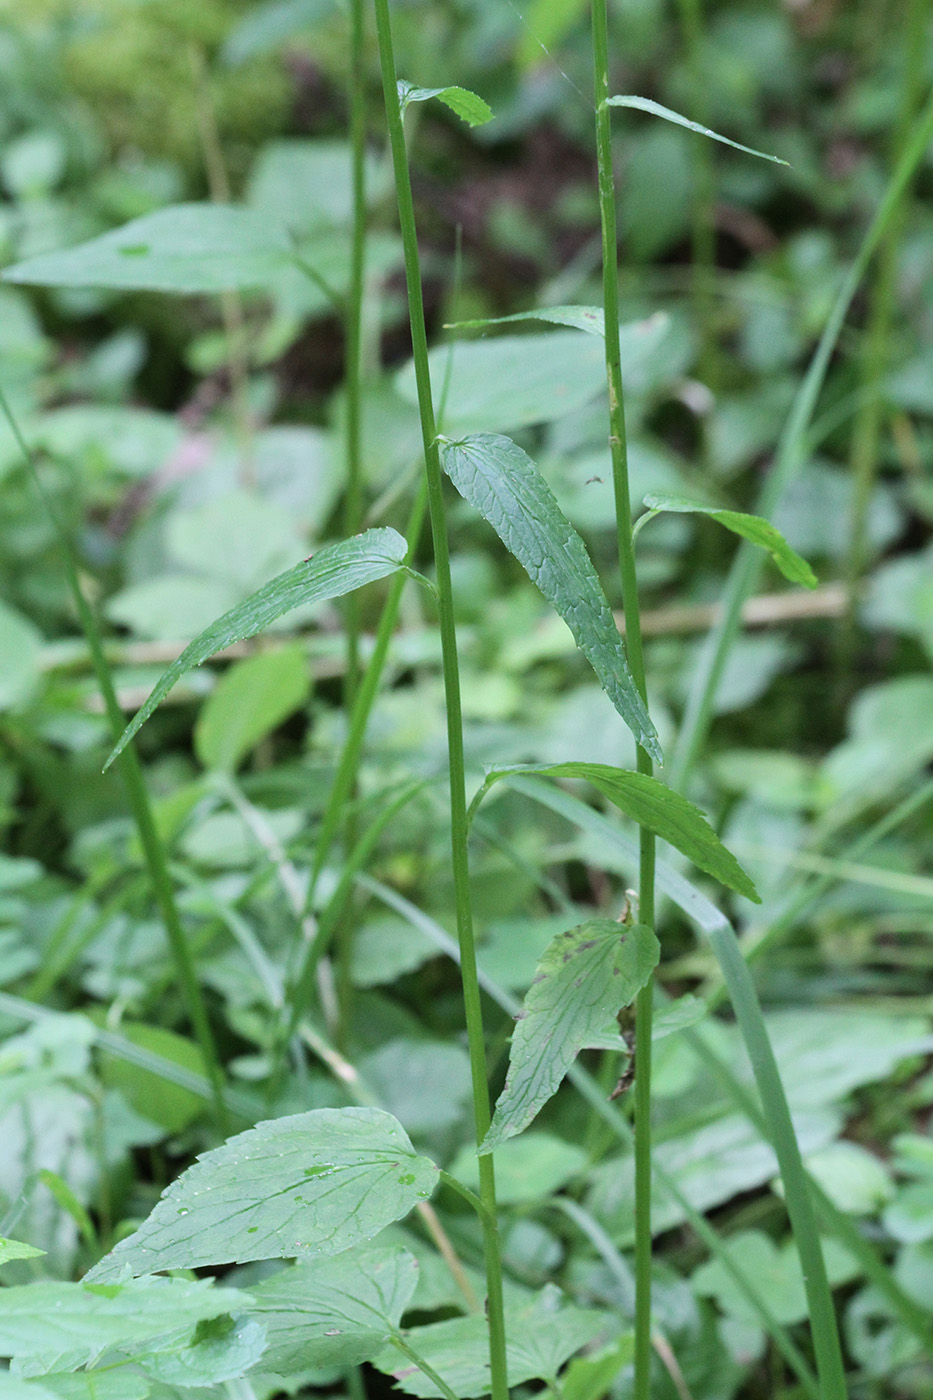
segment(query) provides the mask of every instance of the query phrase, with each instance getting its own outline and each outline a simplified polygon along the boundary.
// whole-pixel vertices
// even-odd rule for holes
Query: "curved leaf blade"
[[[650,493],[644,497],[644,503],[652,515],[662,512],[673,512],[706,515],[716,520],[727,529],[768,552],[783,575],[790,581],[812,589],[818,586],[818,580],[808,562],[792,548],[775,526],[760,516],[701,504],[680,496],[664,493]]]
[[[407,546],[403,537],[391,528],[378,528],[325,547],[310,558],[274,578],[199,634],[162,675],[145,702],[128,726],[108,758],[105,769],[115,760],[182,675],[226,647],[256,635],[293,608],[340,597],[367,583],[383,578],[405,566]]]
[[[166,1270],[309,1254],[334,1255],[372,1237],[433,1193],[438,1172],[433,1162],[416,1154],[405,1132],[391,1114],[373,1108],[320,1109],[260,1123],[201,1156],[168,1189],[136,1233],[121,1241],[86,1277],[95,1282]]]
[[[291,242],[285,229],[260,211],[227,205],[187,203],[159,209],[75,247],[32,257],[3,271],[3,278],[11,282],[53,286],[89,287],[119,290],[145,290],[179,294],[209,293],[267,285],[293,262]]]
[[[732,853],[724,846],[699,808],[655,778],[648,775],[604,765],[581,762],[566,762],[552,765],[517,765],[491,769],[472,805],[474,811],[482,796],[495,782],[512,775],[538,775],[586,780],[626,815],[678,849],[698,867],[738,893],[757,903],[761,902],[754,884]]]
[[[483,125],[493,118],[493,112],[486,102],[475,93],[456,85],[437,88],[422,88],[403,81],[398,81],[398,89],[402,114],[411,102],[423,102],[436,98],[471,126]]]
[[[663,761],[657,734],[632,677],[621,638],[597,574],[580,536],[562,513],[548,485],[532,460],[511,439],[495,434],[478,434],[459,441],[442,443],[442,464],[459,492],[493,527],[498,535],[567,624],[610,699],[642,747],[658,762]]]
[[[489,326],[522,322],[543,322],[580,330],[601,339],[605,337],[604,311],[602,307],[581,305],[561,305],[544,307],[500,317],[475,319],[448,324],[447,329],[481,329]],[[624,376],[632,364],[649,351],[653,350],[669,329],[670,319],[666,313],[658,311],[645,319],[622,323],[619,328],[620,340],[621,368]]]
[[[271,1277],[252,1289],[254,1305],[250,1312],[260,1317],[266,1328],[267,1348],[262,1369],[282,1376],[312,1367],[358,1365],[372,1358],[397,1329],[418,1281],[418,1263],[403,1246],[377,1246],[348,1251],[331,1260],[297,1265]]]
[[[481,1154],[492,1152],[507,1139],[523,1131],[556,1091],[580,1050],[623,1007],[629,1005],[649,979],[660,958],[660,946],[654,932],[645,925],[628,926],[612,920],[597,918],[557,935],[544,952],[518,1018],[512,1041],[509,1071],[489,1129],[479,1150]]]
[[[776,164],[788,165],[788,162],[776,156],[748,147],[684,117],[680,114],[650,99],[632,95],[617,95],[606,98],[606,105],[636,109],[661,118],[686,129],[748,154]]]

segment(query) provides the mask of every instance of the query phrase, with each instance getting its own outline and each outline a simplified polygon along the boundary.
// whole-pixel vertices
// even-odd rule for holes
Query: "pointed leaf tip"
[[[657,116],[674,124],[750,155],[781,165],[788,165],[788,162],[778,157],[744,145],[691,120],[653,100],[633,95],[618,95],[606,98],[606,105],[622,107],[639,110]]]

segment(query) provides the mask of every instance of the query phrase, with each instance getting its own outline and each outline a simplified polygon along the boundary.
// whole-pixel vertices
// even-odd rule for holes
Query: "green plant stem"
[[[456,636],[444,503],[443,484],[432,397],[415,216],[394,57],[388,0],[374,0],[384,97],[404,253],[414,363],[418,395],[437,584],[437,596],[447,717],[450,790],[452,861],[458,938],[461,954],[461,976],[470,1056],[476,1143],[483,1141],[491,1121],[481,1002],[477,970],[469,875],[462,720]],[[480,1196],[488,1216],[483,1221],[489,1333],[492,1400],[506,1400],[508,1393],[500,1247],[498,1233],[493,1156],[487,1153],[479,1158]]]
[[[345,317],[346,431],[345,449],[346,475],[343,520],[345,536],[349,537],[360,532],[363,514],[361,431],[362,421],[362,335],[366,234],[365,147],[366,125],[364,41],[364,0],[350,0],[350,53],[349,78],[352,209],[351,265]],[[347,670],[344,685],[345,708],[351,708],[359,678],[360,592],[354,589],[346,599]]]
[[[433,1367],[413,1349],[407,1341],[398,1334],[390,1336],[390,1343],[418,1368],[434,1385],[446,1400],[459,1400],[455,1393],[439,1375]]]
[[[860,382],[864,397],[854,425],[850,457],[852,492],[849,546],[846,567],[848,606],[840,643],[843,668],[851,672],[854,646],[855,619],[859,584],[867,562],[867,526],[870,502],[877,473],[882,424],[885,411],[881,392],[882,380],[889,359],[891,330],[895,314],[897,270],[903,232],[905,207],[902,202],[888,224],[879,253],[877,274],[873,284],[864,350],[860,367]],[[903,49],[904,72],[898,116],[890,147],[895,164],[906,148],[921,97],[926,52],[925,35],[930,13],[930,0],[909,0],[904,28]]]
[[[592,0],[592,31],[599,196],[601,218],[603,293],[611,453],[622,597],[626,626],[626,645],[632,676],[643,700],[647,698],[631,508],[619,335],[618,264],[614,179],[611,143],[611,115],[609,107],[608,0]],[[635,1094],[635,1278],[636,1282],[634,1398],[640,1400],[650,1399],[652,1241],[651,1218],[651,1069],[653,982],[651,978],[636,997]],[[655,920],[654,888],[655,839],[652,833],[640,828],[639,921],[653,928]],[[637,771],[651,777],[653,766],[649,754],[637,746]]]
[[[188,1012],[210,1081],[218,1124],[225,1136],[229,1122],[224,1098],[224,1075],[198,980],[197,971],[181,923],[162,841],[158,832],[138,756],[132,743],[120,754],[119,767],[156,899],[165,927]],[[123,734],[124,722],[104,652],[101,634],[96,618],[81,589],[77,562],[70,540],[41,481],[33,453],[23,437],[1,386],[0,407],[8,422],[58,536],[68,584],[89,650],[114,742]]]
[[[810,424],[848,310],[874,253],[897,210],[933,133],[933,100],[931,96],[915,125],[909,142],[889,182],[883,198],[834,303],[807,372],[796,395],[777,450],[775,461],[755,512],[770,519],[785,490],[803,465]],[[710,725],[718,687],[725,663],[740,627],[742,606],[756,585],[761,565],[759,550],[745,542],[737,552],[725,586],[722,614],[705,643],[686,707],[668,778],[673,789],[683,791],[687,786]]]

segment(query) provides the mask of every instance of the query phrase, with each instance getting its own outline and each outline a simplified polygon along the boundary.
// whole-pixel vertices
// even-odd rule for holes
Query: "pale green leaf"
[[[489,326],[529,321],[555,324],[581,330],[601,338],[605,337],[604,312],[601,306],[562,305],[544,307],[500,317],[482,318],[451,323],[447,329],[481,329]]]
[[[568,762],[550,765],[516,765],[493,769],[487,773],[483,786],[470,808],[475,810],[481,797],[492,784],[511,775],[536,774],[585,780],[628,816],[685,854],[698,867],[747,898],[761,903],[754,884],[735,858],[721,842],[700,810],[680,795],[648,775],[599,764]]]
[[[257,57],[262,57],[332,14],[336,7],[335,0],[267,0],[267,3],[252,6],[232,28],[221,50],[221,61],[230,66],[236,66]]]
[[[778,164],[787,165],[787,162],[775,156],[746,146],[736,142],[706,127],[692,121],[653,100],[631,95],[616,95],[606,99],[607,105],[636,109],[662,118],[672,123],[748,154]]]
[[[117,290],[147,290],[180,294],[207,293],[267,285],[293,261],[292,246],[286,231],[262,212],[227,205],[190,203],[162,208],[70,249],[41,254],[6,269],[2,276],[9,281],[37,285],[106,288]]]
[[[573,1306],[559,1307],[559,1291],[550,1285],[541,1290],[532,1303],[506,1308],[507,1368],[510,1387],[537,1379],[553,1382],[565,1361],[607,1326],[606,1314]],[[459,1398],[488,1395],[490,1387],[488,1326],[485,1317],[473,1315],[411,1329],[405,1336],[411,1348],[435,1370]],[[392,1376],[402,1390],[417,1397],[437,1397],[440,1393],[433,1382],[394,1349],[386,1348],[373,1362],[378,1369]]]
[[[87,1276],[98,1281],[162,1270],[310,1254],[333,1255],[370,1238],[433,1193],[438,1169],[427,1159],[416,1154],[406,1134],[391,1115],[373,1108],[321,1109],[262,1122],[203,1155],[168,1188],[152,1212],[135,1233],[119,1243]]]
[[[421,88],[400,80],[398,86],[399,97],[403,113],[411,102],[422,102],[437,98],[471,126],[486,124],[493,116],[492,110],[484,100],[472,92],[459,86],[449,86],[438,88]]]
[[[194,731],[194,749],[204,767],[233,772],[255,746],[305,703],[310,689],[309,667],[304,648],[298,643],[274,651],[264,652],[235,663],[223,676],[201,709]]]
[[[46,1251],[16,1240],[0,1237],[0,1265],[16,1260],[40,1257],[44,1255]]]
[[[0,1400],[146,1400],[150,1393],[150,1386],[145,1377],[123,1365],[109,1369],[105,1366],[91,1371],[41,1373],[41,1380],[22,1380],[5,1376],[0,1377]],[[11,1384],[20,1384],[23,1391],[6,1388]]]
[[[559,934],[550,944],[539,963],[513,1033],[508,1074],[491,1125],[479,1151],[492,1153],[503,1141],[523,1131],[555,1092],[577,1055],[592,1034],[602,1030],[609,1018],[631,1003],[658,963],[660,948],[652,929],[642,925],[628,926],[606,919],[595,919]]]
[[[631,675],[619,630],[583,541],[562,513],[553,494],[533,461],[510,438],[482,433],[458,442],[444,442],[442,453],[444,468],[458,490],[486,519],[568,626],[613,704],[641,745],[659,762],[663,760],[655,729]]]
[[[505,1140],[495,1155],[497,1199],[500,1205],[519,1205],[547,1198],[584,1172],[588,1165],[587,1152],[577,1144],[533,1128],[523,1135]],[[461,1148],[450,1167],[450,1173],[467,1186],[479,1191],[479,1161],[474,1144],[468,1143]]]
[[[199,1324],[191,1340],[172,1339],[173,1344],[159,1346],[135,1358],[147,1375],[167,1385],[188,1387],[220,1385],[243,1375],[260,1361],[266,1349],[266,1331],[261,1321],[244,1315],[219,1317]]]
[[[789,580],[812,589],[819,583],[809,564],[788,543],[773,524],[757,516],[694,502],[680,496],[663,493],[649,493],[643,501],[653,515],[660,512],[671,512],[701,514],[715,519],[727,529],[768,552],[783,575]]]
[[[160,678],[147,700],[127,727],[104,767],[110,765],[182,675],[211,656],[236,642],[254,636],[293,608],[343,596],[366,583],[380,579],[404,566],[407,548],[404,538],[391,528],[380,528],[325,547],[313,556],[273,579],[220,618],[193,640]]]
[[[253,1288],[253,1314],[261,1319],[267,1330],[268,1349],[263,1359],[263,1370],[286,1376],[313,1367],[358,1365],[374,1356],[397,1327],[418,1282],[418,1263],[404,1248],[374,1246],[348,1251],[331,1260],[300,1264],[275,1275]]]
[[[199,1321],[243,1310],[250,1298],[237,1290],[214,1287],[210,1282],[146,1278],[110,1285],[45,1281],[3,1289],[0,1311],[0,1355],[21,1358],[68,1353],[89,1361],[107,1346],[138,1346],[181,1328],[192,1330]]]

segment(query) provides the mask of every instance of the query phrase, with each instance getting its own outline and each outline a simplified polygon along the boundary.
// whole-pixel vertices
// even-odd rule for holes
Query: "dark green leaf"
[[[567,762],[553,765],[518,765],[494,769],[488,772],[482,789],[473,803],[474,810],[481,796],[493,783],[511,775],[531,774],[582,779],[588,782],[628,816],[688,856],[698,867],[747,898],[761,903],[754,884],[735,858],[721,842],[700,810],[680,795],[648,775],[599,764]]]
[[[97,1281],[169,1269],[311,1254],[333,1255],[368,1239],[433,1193],[438,1171],[432,1162],[416,1154],[402,1128],[391,1115],[371,1107],[316,1110],[261,1123],[203,1155],[168,1188],[148,1218],[133,1235],[119,1243],[87,1276]]]
[[[610,96],[606,99],[607,105],[636,109],[662,118],[670,122],[746,153],[774,163],[785,165],[788,163],[777,157],[746,146],[736,142],[684,117],[668,108],[650,99],[629,95]]]
[[[639,742],[659,763],[662,759],[657,734],[632,677],[617,626],[598,577],[581,538],[562,513],[553,494],[533,461],[512,440],[498,435],[481,434],[456,442],[443,443],[443,466],[460,493],[482,514],[567,624],[610,699]]]
[[[422,102],[437,98],[471,126],[482,125],[492,119],[493,112],[485,101],[471,91],[458,86],[450,86],[438,88],[421,88],[400,80],[398,84],[399,96],[403,113],[411,102]]]
[[[394,529],[380,528],[325,547],[312,557],[276,577],[216,621],[189,644],[177,659],[163,674],[146,701],[124,732],[105,765],[110,765],[182,675],[225,647],[255,635],[295,607],[340,597],[367,583],[382,578],[404,566],[407,549],[405,541]]]
[[[157,291],[180,294],[207,293],[267,285],[292,262],[292,247],[285,229],[259,211],[225,205],[192,203],[163,208],[75,247],[30,258],[5,270],[2,277],[12,282],[44,285]]]
[[[503,1141],[523,1131],[557,1090],[574,1059],[592,1034],[602,1030],[609,1019],[630,1002],[647,982],[659,960],[660,947],[652,929],[641,925],[627,926],[608,919],[595,919],[562,933],[552,940],[540,961],[513,1034],[508,1075],[489,1130],[479,1151],[492,1153]]]
[[[714,518],[727,529],[767,551],[786,579],[814,589],[819,583],[809,564],[787,542],[782,534],[769,522],[758,516],[700,504],[679,496],[665,493],[648,493],[643,501],[653,515],[662,511],[701,514]]]
[[[263,1369],[284,1376],[312,1367],[336,1365],[358,1365],[374,1356],[397,1327],[418,1282],[418,1267],[415,1258],[404,1248],[375,1246],[348,1251],[331,1260],[298,1265],[271,1277],[252,1289],[255,1313],[267,1328],[268,1349],[263,1360]]]

